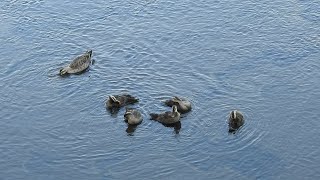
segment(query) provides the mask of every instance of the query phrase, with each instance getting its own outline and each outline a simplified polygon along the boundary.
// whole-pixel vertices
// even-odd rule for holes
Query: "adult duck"
[[[68,74],[80,73],[81,72],[87,69],[91,63],[92,51],[91,49],[83,54],[75,58],[70,64],[65,67],[61,69],[59,74],[62,76]]]
[[[150,114],[152,120],[154,120],[164,124],[172,124],[176,123],[180,121],[180,114],[177,109],[177,106],[175,105],[172,106],[172,111],[169,111],[162,113],[159,114],[153,113]]]

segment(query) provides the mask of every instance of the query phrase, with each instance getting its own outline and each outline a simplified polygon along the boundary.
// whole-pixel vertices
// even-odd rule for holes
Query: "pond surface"
[[[319,138],[320,118],[320,10],[320,0],[201,0],[197,1],[145,0],[74,1],[68,0],[1,0],[0,5],[0,68],[0,179],[184,179],[320,179],[320,143]],[[128,126],[123,120],[124,109],[113,115],[105,109],[105,101],[108,95],[128,93],[139,98],[140,102],[130,107],[139,108],[145,120],[133,132],[127,133]],[[181,118],[181,129],[170,128],[149,120],[149,113],[166,111],[171,109],[163,105],[163,100],[176,95],[191,99],[193,110]],[[95,62],[85,73],[63,77],[58,76],[59,69],[88,49],[92,49]],[[227,116],[233,108],[244,112],[245,125],[234,134],[228,134]]]

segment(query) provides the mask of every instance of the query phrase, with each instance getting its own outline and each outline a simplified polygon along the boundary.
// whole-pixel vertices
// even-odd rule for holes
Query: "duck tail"
[[[152,120],[156,120],[158,118],[158,114],[152,113],[150,114],[151,118],[150,119]]]

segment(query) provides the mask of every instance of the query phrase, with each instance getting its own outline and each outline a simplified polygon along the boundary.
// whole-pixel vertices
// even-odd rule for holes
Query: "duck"
[[[107,108],[111,109],[114,108],[120,108],[127,105],[132,104],[133,104],[139,101],[139,99],[132,96],[128,94],[124,94],[120,95],[110,95],[106,103]]]
[[[126,113],[125,111],[124,118],[126,122],[128,122],[129,125],[137,125],[141,123],[143,119],[141,114],[138,110],[130,108],[126,108]]]
[[[154,120],[159,122],[163,124],[172,124],[176,123],[180,121],[180,114],[177,109],[177,106],[175,105],[172,106],[172,111],[169,111],[162,113],[159,114],[153,113],[150,114],[151,118],[151,120]]]
[[[88,50],[83,54],[75,58],[70,64],[65,67],[61,69],[60,70],[59,74],[62,76],[67,74],[71,74],[78,73],[82,72],[88,68],[91,63],[92,51],[93,50]]]
[[[234,110],[230,112],[228,123],[229,125],[229,132],[231,132],[235,131],[241,127],[244,123],[244,118],[243,114],[239,111],[238,110]]]
[[[171,106],[176,105],[177,107],[178,112],[180,112],[182,114],[189,112],[192,109],[190,101],[186,100],[188,99],[177,97],[178,96],[174,96],[174,97],[170,99],[165,101],[164,103],[168,106],[173,107]]]

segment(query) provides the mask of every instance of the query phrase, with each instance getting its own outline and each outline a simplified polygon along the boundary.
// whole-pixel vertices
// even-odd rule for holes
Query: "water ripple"
[[[1,88],[0,129],[2,133],[0,148],[2,177],[33,179],[44,179],[48,177],[67,177],[71,179],[90,179],[103,176],[107,179],[150,178],[182,178],[193,179],[200,178],[223,179],[240,178],[244,179],[287,178],[316,178],[314,168],[319,161],[317,147],[317,111],[319,95],[319,62],[319,25],[316,11],[317,3],[311,0],[294,2],[272,1],[251,2],[203,1],[107,1],[47,1],[36,0],[26,1],[4,0],[0,2],[1,28],[0,38],[4,41],[0,51],[1,62],[0,83]],[[182,116],[180,125],[175,129],[150,120],[149,113],[157,113],[171,110],[162,103],[173,95],[189,98],[193,107],[192,111]],[[123,118],[125,107],[116,114],[112,114],[104,107],[108,95],[128,93],[139,98],[140,102],[129,106],[139,109],[143,116],[143,122],[135,128],[128,127]],[[59,76],[59,69],[69,63],[73,58],[92,48],[95,62],[87,71],[79,75]],[[228,133],[227,115],[234,109],[243,111],[246,123],[234,134]]]

